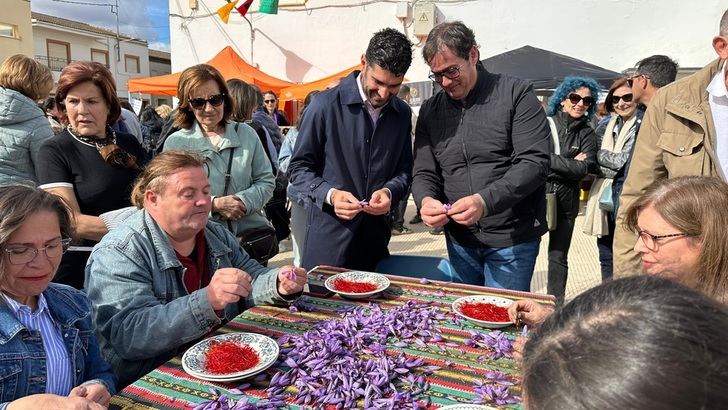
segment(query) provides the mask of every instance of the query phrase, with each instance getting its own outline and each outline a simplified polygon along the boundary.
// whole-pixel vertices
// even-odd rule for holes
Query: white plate
[[[480,320],[466,316],[461,310],[461,306],[466,302],[485,303],[493,304],[499,307],[508,308],[513,302],[512,300],[495,296],[477,295],[471,295],[458,298],[452,304],[452,309],[455,313],[464,318],[487,328],[503,328],[512,325],[511,321],[503,322],[495,322]]]
[[[182,358],[182,366],[185,371],[194,377],[209,381],[226,382],[237,380],[255,375],[270,367],[278,357],[279,353],[279,347],[276,341],[267,336],[251,333],[231,333],[212,337],[201,341],[190,348],[185,352]],[[233,341],[242,345],[248,345],[257,353],[260,360],[258,365],[246,370],[235,373],[221,374],[209,373],[204,369],[205,354],[209,349],[212,341],[220,342]]]
[[[455,405],[450,405],[438,408],[438,410],[495,410],[495,408],[490,406],[471,404],[453,404]]]
[[[342,296],[353,299],[359,299],[366,298],[386,290],[390,285],[390,280],[382,274],[372,272],[358,271],[350,271],[348,272],[343,272],[327,278],[324,284],[327,289]],[[334,286],[334,281],[339,278],[354,281],[374,283],[378,285],[377,289],[373,291],[364,293],[356,293],[344,292],[337,290]]]

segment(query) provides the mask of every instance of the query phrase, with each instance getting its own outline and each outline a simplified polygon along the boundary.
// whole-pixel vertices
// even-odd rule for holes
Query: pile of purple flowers
[[[517,403],[521,401],[520,397],[510,394],[509,387],[516,384],[510,380],[507,375],[501,372],[494,371],[486,374],[486,381],[477,380],[474,391],[476,395],[475,404],[490,403],[494,403],[499,405],[503,405]]]
[[[489,349],[489,356],[495,359],[504,357],[508,358],[512,358],[513,346],[513,341],[508,338],[505,333],[495,330],[485,334],[473,331],[472,330],[470,338],[464,340],[465,345],[472,347],[477,347]]]
[[[211,388],[210,393],[216,396],[213,400],[209,400],[198,404],[191,404],[192,410],[274,410],[286,406],[285,397],[282,395],[276,396],[272,396],[267,400],[256,402],[250,402],[248,397],[243,397],[237,400],[220,393],[216,390]],[[243,394],[242,391],[251,385],[242,385],[235,389],[231,389],[229,393],[238,394]]]
[[[278,340],[286,357],[284,364],[289,367],[289,371],[276,373],[271,380],[268,392],[272,395],[279,395],[291,384],[297,388],[296,404],[334,405],[338,408],[357,408],[357,401],[362,400],[364,409],[412,409],[425,408],[428,402],[418,396],[430,387],[423,374],[440,368],[433,366],[423,366],[424,360],[420,358],[409,358],[403,354],[387,356],[385,345],[393,338],[400,347],[403,339],[413,338],[420,343],[433,338],[441,339],[435,326],[436,322],[445,320],[446,316],[430,305],[408,301],[402,306],[385,311],[377,305],[360,306],[342,313],[342,320],[326,320],[300,336],[283,336]]]

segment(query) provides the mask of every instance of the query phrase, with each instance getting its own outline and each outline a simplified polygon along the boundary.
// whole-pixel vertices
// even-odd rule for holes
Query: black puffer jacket
[[[484,200],[486,209],[485,215],[476,225],[464,226],[450,221],[445,229],[450,238],[465,246],[504,247],[537,239],[546,231],[545,214],[545,183],[549,165],[549,128],[545,115],[529,83],[522,80],[499,74],[491,74],[479,65],[476,85],[462,102],[454,100],[441,91],[426,101],[421,109],[416,128],[414,178],[412,189],[416,202],[420,205],[424,197],[430,196],[446,204],[478,192]]]
[[[580,189],[579,182],[589,173],[596,173],[598,169],[596,158],[597,146],[597,136],[595,132],[590,126],[585,116],[578,119],[574,119],[564,112],[560,112],[553,117],[558,133],[560,145],[560,155],[554,154],[552,137],[550,168],[546,186],[547,192],[555,192],[558,199],[557,212],[576,218],[579,207],[579,193]],[[583,161],[572,159],[582,152],[588,157]]]
[[[595,131],[589,126],[586,116],[576,119],[561,111],[553,117],[558,133],[560,145],[560,155],[554,155],[553,142],[551,143],[550,170],[547,181],[565,185],[578,187],[579,182],[589,173],[597,173],[596,155],[597,151],[597,137]],[[586,153],[586,160],[580,161],[573,159],[581,152]]]

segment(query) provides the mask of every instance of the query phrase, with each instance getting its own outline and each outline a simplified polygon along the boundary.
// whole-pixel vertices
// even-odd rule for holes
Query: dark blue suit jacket
[[[358,269],[372,270],[378,261],[388,255],[387,248],[391,233],[387,215],[373,216],[362,212],[350,221],[341,220],[335,215],[333,207],[325,203],[326,194],[332,188],[348,191],[361,200],[369,200],[374,191],[386,187],[391,191],[393,205],[403,198],[410,183],[413,163],[411,145],[411,110],[405,102],[395,97],[382,110],[376,126],[372,122],[359,92],[357,82],[358,70],[341,81],[339,86],[316,95],[308,107],[299,128],[299,133],[289,167],[290,183],[295,191],[304,194],[307,202],[307,232],[302,253],[302,264],[307,270],[321,263]]]

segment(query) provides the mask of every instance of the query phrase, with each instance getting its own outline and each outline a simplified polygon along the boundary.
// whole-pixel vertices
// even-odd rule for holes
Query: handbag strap
[[[224,176],[224,185],[223,196],[227,196],[231,178],[231,171],[233,159],[233,153],[235,148],[230,149],[229,157],[226,172]],[[229,230],[234,233],[232,224],[228,219],[227,224]],[[238,127],[239,123],[235,122],[235,132],[238,133]]]
[[[558,137],[558,132],[554,121],[552,117],[547,117],[551,131],[552,140],[554,145],[554,150],[553,154],[560,155],[560,145]]]

